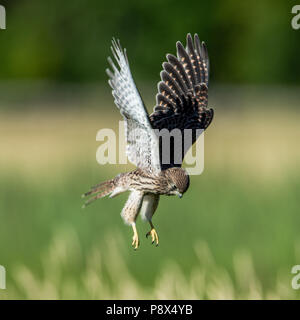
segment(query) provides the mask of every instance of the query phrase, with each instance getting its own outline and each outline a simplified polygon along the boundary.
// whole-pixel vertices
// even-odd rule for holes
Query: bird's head
[[[177,167],[173,167],[166,170],[165,171],[165,175],[167,179],[168,185],[168,195],[176,195],[180,197],[181,198],[185,192],[186,192],[189,186],[189,176],[185,170],[181,168]]]

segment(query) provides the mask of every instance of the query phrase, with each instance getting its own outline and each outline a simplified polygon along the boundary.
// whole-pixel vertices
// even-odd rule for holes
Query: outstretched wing
[[[107,73],[110,78],[109,83],[112,88],[112,93],[115,100],[114,101],[124,118],[127,143],[127,147],[126,152],[129,160],[138,167],[149,170],[151,172],[157,173],[161,170],[159,156],[159,148],[158,139],[154,132],[150,122],[149,117],[143,102],[132,77],[127,57],[126,51],[121,48],[120,42],[113,39],[111,49],[114,57],[119,66],[119,70],[110,57],[108,60],[113,70],[107,69]]]
[[[209,67],[209,61],[207,49],[204,42],[201,43],[197,34],[195,34],[194,39],[188,33],[187,38],[186,49],[178,40],[177,45],[177,57],[170,54],[167,55],[168,62],[163,62],[163,70],[161,73],[161,80],[158,84],[158,93],[156,96],[156,105],[153,113],[149,116],[154,129],[167,129],[170,131],[174,129],[180,129],[182,136],[186,132],[185,129],[191,129],[192,139],[189,139],[190,143],[183,143],[185,139],[182,139],[182,143],[180,146],[181,154],[181,158],[178,162],[178,152],[175,151],[177,147],[173,139],[171,140],[170,151],[170,163],[165,164],[161,164],[163,169],[174,166],[181,166],[184,157],[186,153],[198,137],[196,129],[207,129],[213,118],[213,109],[207,109],[208,97]],[[162,158],[162,145],[160,140],[160,158]],[[176,162],[174,160],[174,152],[177,153]]]

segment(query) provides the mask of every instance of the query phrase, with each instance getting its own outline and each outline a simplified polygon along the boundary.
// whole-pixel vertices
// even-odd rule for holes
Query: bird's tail
[[[84,198],[90,195],[97,194],[86,201],[82,207],[83,208],[84,208],[91,203],[96,200],[100,198],[102,198],[112,193],[116,187],[116,183],[115,179],[110,179],[94,186],[87,192],[82,195],[82,198]]]

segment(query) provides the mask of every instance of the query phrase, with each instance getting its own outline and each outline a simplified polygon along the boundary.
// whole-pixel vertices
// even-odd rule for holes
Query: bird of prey
[[[110,180],[101,183],[91,188],[83,197],[93,195],[84,206],[95,200],[106,196],[113,197],[126,191],[130,191],[129,197],[121,213],[124,222],[133,228],[132,246],[137,249],[140,243],[136,225],[136,220],[140,212],[143,219],[149,222],[151,228],[146,237],[151,236],[152,242],[158,245],[159,239],[152,222],[153,215],[157,208],[161,195],[177,195],[181,198],[189,186],[189,175],[181,166],[185,154],[198,137],[196,133],[198,129],[206,129],[212,121],[214,112],[208,105],[209,59],[205,43],[200,41],[196,33],[193,38],[189,33],[186,40],[186,49],[179,40],[176,44],[177,50],[177,56],[169,54],[166,57],[168,61],[163,63],[163,69],[160,74],[161,80],[158,84],[158,92],[156,96],[156,104],[153,113],[149,115],[133,79],[130,69],[126,51],[122,49],[120,42],[113,39],[111,49],[118,66],[108,57],[111,68],[106,70],[108,75],[114,101],[125,121],[125,133],[127,145],[126,152],[128,158],[137,168],[130,172],[122,173]],[[167,164],[162,162],[163,147],[161,140],[155,131],[164,129],[170,130],[177,129],[181,132],[189,128],[192,132],[192,138],[189,145],[180,150],[180,161],[174,161],[174,155]],[[174,140],[169,146],[171,153],[176,150]]]

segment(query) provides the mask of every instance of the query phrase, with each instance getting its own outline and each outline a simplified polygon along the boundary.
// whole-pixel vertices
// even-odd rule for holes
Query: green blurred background
[[[235,0],[189,1],[116,1],[76,0],[70,1],[11,0],[0,2],[6,7],[7,29],[0,31],[0,262],[7,269],[7,290],[0,290],[0,299],[25,298],[80,298],[84,299],[169,298],[299,298],[299,293],[291,287],[293,265],[300,264],[299,209],[300,171],[299,167],[300,33],[291,27],[293,1],[239,1]],[[134,77],[150,113],[155,103],[156,86],[166,53],[175,53],[176,40],[184,42],[187,32],[196,33],[207,43],[211,62],[210,104],[215,110],[215,118],[205,135],[205,169],[203,175],[191,177],[191,187],[182,200],[163,198],[154,219],[160,238],[160,246],[156,249],[144,236],[149,226],[139,221],[138,226],[142,242],[139,251],[131,249],[132,230],[124,225],[119,215],[127,195],[98,201],[83,211],[80,195],[92,185],[133,167],[127,166],[98,166],[95,157],[97,148],[96,133],[101,128],[117,128],[120,116],[111,96],[105,72],[112,37],[118,37],[126,48]]]

